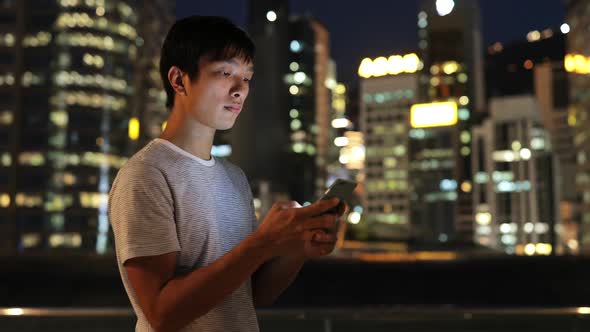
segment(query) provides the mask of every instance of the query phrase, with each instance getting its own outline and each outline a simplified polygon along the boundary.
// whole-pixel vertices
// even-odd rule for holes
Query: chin
[[[230,122],[232,123],[223,123],[217,126],[216,130],[228,130],[234,127],[235,121]]]

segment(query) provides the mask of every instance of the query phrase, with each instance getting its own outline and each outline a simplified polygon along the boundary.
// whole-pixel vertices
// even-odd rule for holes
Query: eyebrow
[[[224,61],[225,63],[235,65],[239,65],[238,62],[233,59],[229,59]],[[247,71],[252,72],[254,72],[254,69],[252,65],[251,65],[247,67]]]

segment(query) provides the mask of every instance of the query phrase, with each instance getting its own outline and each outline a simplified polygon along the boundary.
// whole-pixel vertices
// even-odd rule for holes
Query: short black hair
[[[255,47],[253,42],[246,32],[227,18],[215,16],[200,16],[194,15],[176,21],[170,29],[163,43],[159,65],[161,78],[167,95],[166,106],[172,108],[174,101],[174,91],[168,79],[168,72],[172,66],[176,66],[188,74],[191,80],[198,78],[200,61],[204,56],[213,61],[226,60],[237,57],[243,59],[247,62],[253,62]]]

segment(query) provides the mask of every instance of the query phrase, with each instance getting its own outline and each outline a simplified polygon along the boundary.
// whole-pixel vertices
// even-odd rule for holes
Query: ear
[[[176,66],[172,66],[169,70],[167,75],[169,82],[176,93],[180,95],[187,95],[187,92],[184,85],[183,80],[184,73],[181,69]]]

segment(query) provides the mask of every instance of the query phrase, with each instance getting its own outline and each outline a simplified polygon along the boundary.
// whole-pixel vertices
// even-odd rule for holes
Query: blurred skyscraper
[[[590,252],[590,138],[588,134],[590,130],[590,53],[588,49],[590,42],[590,16],[586,14],[590,7],[590,1],[584,0],[568,0],[567,5],[567,26],[562,27],[569,31],[567,38],[567,54],[564,60],[564,64],[568,75],[570,90],[570,106],[568,112],[568,121],[574,130],[574,148],[576,155],[577,165],[575,174],[576,188],[578,201],[578,219],[580,223],[579,234],[579,243],[581,251],[585,253]]]
[[[489,46],[486,67],[488,95],[495,99],[507,96],[534,96],[535,121],[540,122],[548,140],[543,149],[556,158],[555,164],[547,164],[548,169],[539,171],[550,171],[555,178],[555,198],[559,202],[552,202],[551,206],[557,206],[554,220],[548,220],[548,216],[539,216],[551,227],[550,232],[555,232],[555,241],[553,249],[558,253],[565,251],[575,252],[577,248],[576,234],[577,226],[574,221],[574,206],[576,201],[575,182],[575,152],[573,148],[573,129],[569,126],[567,110],[569,103],[567,74],[564,67],[566,29],[562,31],[558,28],[547,28],[541,31],[531,31],[521,40],[503,44],[498,42]],[[532,139],[528,139],[523,142],[519,141],[523,148],[535,150],[532,145]],[[535,181],[532,175],[526,181]],[[517,232],[523,232],[519,225]],[[476,182],[479,175],[475,174]]]
[[[367,228],[369,238],[383,240],[398,240],[409,241],[412,235],[412,228],[410,222],[410,207],[409,200],[410,192],[409,175],[410,161],[408,157],[408,149],[410,126],[410,108],[417,100],[417,94],[419,74],[422,64],[417,55],[412,53],[405,55],[393,55],[389,57],[380,57],[373,60],[367,58],[362,61],[359,68],[361,98],[360,123],[364,138],[366,153],[364,167],[363,226]]]
[[[510,254],[551,254],[557,243],[555,230],[560,228],[558,211],[559,199],[556,172],[557,159],[551,152],[550,134],[542,125],[540,105],[534,95],[518,95],[505,97],[493,97],[490,102],[490,117],[484,121],[482,125],[473,128],[473,139],[472,143],[474,178],[473,192],[476,217],[474,240],[480,245],[502,250]]]
[[[449,104],[423,105],[416,109],[418,118],[429,113],[429,121],[414,125],[410,133],[409,151],[411,188],[410,218],[418,243],[433,244],[450,241],[457,243],[472,243],[473,225],[473,215],[471,193],[471,165],[470,128],[474,118],[484,110],[483,62],[481,51],[481,35],[478,1],[464,0],[421,0],[418,22],[420,56],[424,63],[419,82],[419,98],[421,103],[444,102]],[[435,113],[448,116],[444,119],[434,116]]]
[[[329,68],[329,34],[325,26],[311,17],[290,15],[287,0],[251,0],[249,6],[248,31],[256,45],[255,76],[246,109],[228,136],[232,147],[231,159],[243,168],[252,182],[255,193],[261,200],[262,210],[266,210],[276,194],[282,193],[300,202],[313,200],[326,183],[326,169],[330,129],[330,92],[326,84]]]
[[[46,251],[61,248],[85,252],[106,253],[111,247],[107,210],[107,197],[113,177],[137,146],[130,142],[139,138],[140,124],[137,102],[144,97],[134,95],[139,80],[136,70],[144,70],[144,57],[152,60],[152,51],[140,52],[143,43],[155,43],[153,32],[145,31],[153,26],[139,16],[144,12],[158,13],[157,17],[172,17],[171,6],[160,1],[141,6],[134,1],[73,0],[5,1],[0,3],[0,64],[4,69],[0,77],[0,137],[2,164],[0,168],[0,229],[2,249],[8,252]]]

